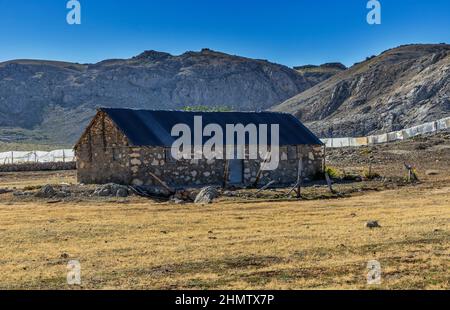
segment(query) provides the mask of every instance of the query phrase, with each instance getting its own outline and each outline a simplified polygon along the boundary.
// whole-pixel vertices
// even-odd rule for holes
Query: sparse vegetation
[[[186,106],[181,110],[188,112],[229,112],[233,111],[233,109],[229,107],[225,106],[209,106],[200,105],[196,106]]]
[[[323,180],[302,188],[302,200],[286,197],[287,189],[266,190],[256,197],[253,190],[240,190],[206,205],[162,203],[132,196],[127,198],[80,198],[56,201],[33,197],[17,199],[9,190],[0,195],[0,262],[0,289],[72,289],[66,283],[67,261],[79,259],[82,269],[82,289],[445,289],[450,289],[449,275],[450,237],[450,177],[447,172],[450,162],[449,136],[441,134],[428,138],[427,142],[444,139],[437,149],[415,150],[416,144],[425,142],[412,140],[370,147],[374,171],[383,175],[383,179],[337,182],[333,186],[340,195],[330,193]],[[38,190],[45,184],[75,184],[75,171],[54,172],[0,173],[0,188]],[[345,179],[367,169],[367,157],[356,148],[327,150],[330,173]],[[370,259],[379,261],[382,269],[382,285],[367,286],[367,263]],[[403,180],[406,159],[417,166],[421,182],[412,185]]]
[[[69,144],[62,144],[50,143],[49,137],[42,132],[37,130],[33,131],[20,128],[0,128],[0,152],[13,151],[50,151],[58,149],[69,149],[73,146]]]
[[[448,273],[450,249],[449,220],[450,212],[448,205],[450,190],[448,184],[430,189],[424,185],[379,192],[373,192],[337,200],[254,202],[243,200],[215,202],[211,205],[177,205],[129,199],[115,199],[47,204],[43,202],[12,202],[4,199],[0,200],[0,226],[2,230],[0,264],[1,279],[0,289],[71,289],[66,284],[66,266],[69,260],[76,259],[82,263],[82,289],[327,289],[337,288],[342,289],[450,289]],[[383,280],[381,286],[367,286],[367,261],[374,259],[382,264]],[[369,230],[364,226],[371,218],[379,221],[381,228]]]
[[[339,169],[332,167],[328,166],[325,168],[325,172],[330,176],[330,178],[334,179],[338,179],[342,177],[343,175],[342,171],[339,170]]]
[[[367,180],[372,180],[381,178],[381,175],[379,173],[375,172],[371,169],[367,170],[365,170],[363,174],[364,178],[369,179]]]
[[[30,143],[8,143],[0,142],[0,152],[17,151],[51,151],[61,149],[70,149],[74,146],[62,145],[52,145],[48,144]]]

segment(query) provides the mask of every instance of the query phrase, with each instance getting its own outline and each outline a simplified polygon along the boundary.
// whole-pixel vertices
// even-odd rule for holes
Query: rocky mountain
[[[320,77],[302,74],[290,68],[263,60],[258,60],[225,54],[204,48],[201,52],[187,52],[176,57],[167,53],[148,51],[130,59],[117,59],[107,60],[94,64],[83,64],[51,61],[29,60],[16,60],[0,63],[0,140],[18,140],[33,136],[46,142],[65,143],[74,143],[95,112],[99,106],[157,109],[179,109],[183,107],[196,105],[228,107],[237,110],[247,110],[251,111],[267,109],[311,87],[320,81]]]
[[[357,136],[396,130],[450,115],[450,44],[433,45],[408,45],[389,50],[355,65],[348,69],[343,64],[333,63],[316,66],[311,65],[292,68],[264,61],[230,55],[206,49],[199,52],[187,52],[179,56],[153,51],[147,51],[133,58],[107,60],[94,64],[84,64],[36,60],[16,60],[0,63],[0,141],[28,141],[44,143],[73,144],[96,111],[97,106],[157,109],[175,109],[198,105],[251,111],[268,109],[292,113],[304,122],[321,137]]]
[[[338,73],[343,71],[347,69],[347,67],[340,63],[326,63],[321,65],[307,65],[294,67],[293,69],[300,73],[304,77],[308,80],[313,82],[317,84],[333,76]]]
[[[322,137],[354,136],[393,131],[425,122],[439,119],[450,115],[450,45],[444,44],[412,45],[403,46],[386,51],[376,57],[372,57],[345,70],[276,106],[272,110],[287,112],[294,114],[316,133]]]

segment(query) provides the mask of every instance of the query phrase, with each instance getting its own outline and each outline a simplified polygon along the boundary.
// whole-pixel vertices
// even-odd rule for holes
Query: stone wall
[[[102,183],[115,180],[119,183],[123,183],[137,185],[160,185],[151,175],[152,173],[168,184],[174,186],[222,185],[224,181],[226,162],[225,160],[171,160],[170,152],[170,148],[152,147],[129,147],[130,152],[127,157],[130,159],[129,166],[124,162],[125,167],[129,167],[131,174],[123,174],[123,178],[119,180],[114,178],[115,172],[110,170],[111,177]],[[302,146],[282,147],[279,166],[278,170],[262,172],[261,183],[266,183],[271,180],[275,180],[279,184],[289,185],[296,182],[297,178],[298,160],[302,157],[304,169],[304,175],[310,178],[323,170],[323,148],[320,146]],[[258,160],[243,160],[243,179],[246,186],[254,183],[262,162]]]
[[[0,165],[0,172],[16,172],[37,171],[48,171],[71,170],[76,170],[76,162],[53,162],[51,163],[28,163],[14,164]]]
[[[325,163],[325,147],[318,145],[299,145],[297,146],[288,146],[280,147],[280,160],[278,169],[271,171],[266,171],[262,173],[262,184],[266,183],[272,180],[277,182],[278,185],[291,185],[297,181],[299,160],[302,159],[303,167],[303,176],[306,178],[313,178],[324,171]],[[252,160],[244,160],[244,178],[245,184],[253,183],[258,172],[261,162]]]
[[[112,182],[120,184],[147,185],[160,185],[151,174],[155,175],[168,184],[175,187],[211,185],[223,185],[226,167],[226,160],[182,160],[176,161],[171,157],[169,148],[157,147],[130,147],[127,139],[108,117],[104,116],[100,113],[93,122],[90,128],[76,147],[78,181],[82,183],[93,183],[102,184]],[[261,176],[261,184],[274,180],[279,185],[290,185],[297,181],[298,160],[302,158],[305,177],[313,177],[324,170],[324,147],[320,146],[300,145],[298,146],[288,146],[280,148],[280,161],[278,170],[263,172]],[[244,185],[254,184],[261,164],[260,160],[247,160],[243,161],[243,175]]]
[[[102,184],[110,182],[121,184],[128,184],[131,179],[129,141],[125,136],[106,115],[104,112],[99,112],[78,143],[75,148],[75,152],[77,159],[77,174],[78,182],[89,184]]]
[[[140,148],[131,148],[130,160],[132,176],[131,183],[135,185],[159,185],[157,181],[149,174],[154,174],[169,185],[178,186],[182,186],[191,185],[195,186],[209,184],[222,184],[225,167],[225,160],[172,160],[170,154],[170,148],[152,147],[144,147]]]

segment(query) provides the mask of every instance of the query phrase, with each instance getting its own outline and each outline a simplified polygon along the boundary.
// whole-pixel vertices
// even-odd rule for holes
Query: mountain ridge
[[[412,44],[390,49],[377,56],[368,58],[316,85],[272,108],[271,110],[291,113],[304,122],[313,132],[322,137],[357,136],[389,132],[439,119],[450,115],[450,45],[444,44],[428,44],[424,45]]]
[[[301,120],[320,137],[359,136],[393,131],[450,116],[450,44],[411,44],[390,49],[347,68],[339,63],[298,66],[292,68],[260,59],[253,59],[206,49],[197,52],[189,51],[177,56],[168,53],[148,50],[128,59],[108,59],[91,64],[83,64],[59,61],[20,59],[0,63],[0,141],[38,141],[44,143],[70,144],[76,140],[90,120],[98,107],[121,107],[147,109],[178,110],[186,106],[226,107],[239,111],[254,111],[267,110],[291,113]]]
[[[311,80],[289,67],[264,60],[248,58],[205,49],[198,52],[189,51],[177,56],[168,53],[149,50],[128,59],[108,59],[92,64],[83,64],[58,61],[24,59],[7,61],[0,63],[0,128],[19,128],[24,139],[30,133],[42,132],[42,139],[59,143],[73,143],[94,114],[97,107],[120,107],[154,109],[180,109],[186,106],[225,106],[238,110],[247,111],[264,110],[289,98],[318,83],[321,78]],[[14,139],[14,135],[10,135],[9,139]]]

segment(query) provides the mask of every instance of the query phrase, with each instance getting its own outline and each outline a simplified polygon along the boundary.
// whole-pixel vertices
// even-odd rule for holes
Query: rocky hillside
[[[392,131],[445,117],[450,115],[450,45],[440,44],[438,45],[411,45],[403,46],[386,51],[376,57],[369,58],[364,62],[356,64],[347,70],[341,72],[277,106],[272,110],[292,113],[307,124],[315,132],[322,137],[355,136]]]
[[[322,65],[307,65],[294,67],[294,71],[295,70],[308,80],[313,82],[317,84],[333,76],[338,73],[343,71],[347,69],[347,67],[340,63],[327,63]]]
[[[158,109],[179,109],[185,106],[195,105],[228,107],[237,110],[261,110],[269,108],[313,86],[322,79],[316,77],[311,78],[285,66],[274,64],[264,60],[257,60],[235,56],[205,49],[200,52],[187,52],[179,56],[153,51],[147,51],[131,59],[106,60],[96,64],[80,64],[61,62],[29,60],[17,60],[0,63],[0,141],[26,140],[30,137],[36,137],[46,142],[61,143],[66,144],[75,142],[98,106]]]

